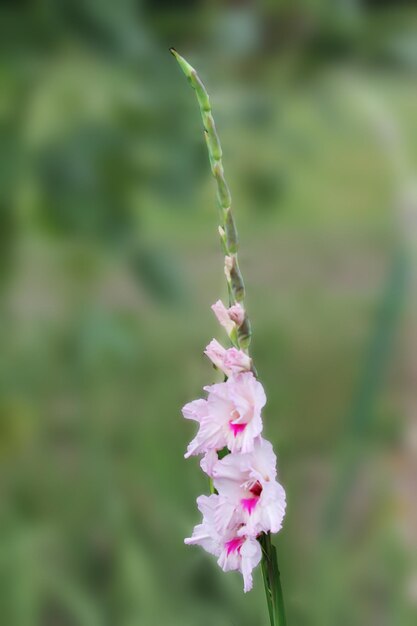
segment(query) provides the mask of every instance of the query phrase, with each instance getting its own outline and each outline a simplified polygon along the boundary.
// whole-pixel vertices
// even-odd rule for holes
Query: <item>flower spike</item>
[[[230,299],[228,309],[220,299],[211,307],[233,346],[226,349],[214,338],[205,349],[205,354],[225,376],[225,381],[204,387],[207,397],[194,400],[183,407],[183,416],[198,423],[198,432],[189,445],[185,456],[203,455],[199,466],[211,479],[211,496],[199,496],[197,503],[203,521],[195,527],[192,536],[184,541],[188,544],[197,544],[218,558],[218,564],[224,571],[237,570],[243,574],[245,593],[252,588],[252,571],[261,560],[271,626],[285,626],[285,616],[275,549],[271,542],[271,533],[276,533],[281,529],[286,507],[285,489],[277,481],[276,458],[271,443],[262,437],[263,426],[262,411],[266,402],[266,396],[249,354],[251,328],[244,305],[245,289],[238,263],[238,236],[232,212],[231,194],[225,178],[222,160],[222,150],[212,113],[210,98],[196,70],[172,47],[171,51],[195,92],[200,110],[212,173],[216,181],[221,220],[218,230],[225,258],[224,268]]]

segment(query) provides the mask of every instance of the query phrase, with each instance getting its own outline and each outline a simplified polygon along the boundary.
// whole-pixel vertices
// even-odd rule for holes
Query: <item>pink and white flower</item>
[[[229,336],[233,333],[235,329],[243,323],[245,316],[245,311],[243,307],[239,302],[230,307],[226,308],[222,301],[220,299],[211,307],[219,322],[225,329]]]
[[[223,510],[224,519],[237,518],[241,520],[242,526],[239,533],[255,537],[262,532],[269,532],[276,533],[281,529],[286,507],[286,500],[284,488],[276,481],[276,458],[271,443],[260,437],[256,440],[252,452],[244,454],[230,454],[211,465],[211,473],[214,485],[224,505]]]
[[[265,392],[260,382],[256,380],[252,372],[244,372],[231,376],[226,382],[204,387],[208,394],[207,400],[199,399],[189,403],[183,407],[183,414],[185,418],[199,422],[199,429],[196,436],[189,444],[185,458],[212,450],[220,450],[227,446],[230,451],[246,453],[253,450],[255,438],[261,434],[263,426],[261,416],[261,411],[266,402]]]
[[[196,544],[201,546],[208,552],[218,557],[218,565],[225,571],[239,570],[242,574],[244,581],[244,592],[249,591],[252,587],[252,570],[259,564],[262,554],[260,545],[255,538],[243,535],[240,530],[238,521],[232,522],[225,528],[223,524],[219,525],[219,519],[222,513],[222,498],[216,494],[209,496],[200,496],[197,500],[198,507],[203,516],[202,523],[197,525],[194,529],[192,537],[185,539],[186,544]]]
[[[204,352],[209,358],[215,366],[225,373],[229,377],[237,373],[250,370],[252,362],[250,357],[244,352],[235,348],[225,349],[217,340],[213,339],[206,348]]]

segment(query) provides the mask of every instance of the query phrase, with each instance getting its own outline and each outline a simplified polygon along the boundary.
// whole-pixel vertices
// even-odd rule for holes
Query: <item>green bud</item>
[[[194,69],[175,49],[176,48],[171,47],[170,50],[171,54],[174,56],[183,72],[187,77],[187,78],[191,79],[192,73],[196,74],[196,73]]]
[[[218,229],[223,252],[226,256],[228,253],[228,252],[226,236],[224,229],[220,226],[219,225]]]
[[[211,170],[214,177],[215,173],[215,167],[217,162],[214,160],[210,147],[209,142],[209,138],[208,134],[206,130],[204,130],[204,137],[206,142]]]
[[[243,279],[236,259],[235,257],[235,261],[230,271],[231,285],[234,297],[237,302],[243,302],[245,295],[245,289]]]
[[[231,253],[236,253],[238,246],[238,235],[234,219],[232,213],[230,205],[224,212],[224,225],[226,234],[227,246]]]
[[[235,327],[231,332],[229,336],[229,338],[234,347],[238,348],[239,347],[238,334],[237,330]]]
[[[248,348],[251,340],[251,325],[249,320],[246,315],[245,318],[238,330],[238,334],[239,342],[240,346],[245,350]]]
[[[223,209],[229,208],[231,204],[231,194],[225,179],[224,176],[223,168],[220,162],[215,162],[213,169],[213,173],[216,179],[217,185],[218,194],[218,198],[220,205]]]
[[[208,94],[201,80],[197,74],[194,70],[191,76],[191,83],[196,92],[196,94],[202,114],[205,112],[211,112],[211,106]]]
[[[202,116],[204,125],[207,135],[207,142],[208,148],[212,155],[215,161],[219,161],[222,157],[222,151],[220,141],[218,137],[213,117],[211,112],[203,112]]]

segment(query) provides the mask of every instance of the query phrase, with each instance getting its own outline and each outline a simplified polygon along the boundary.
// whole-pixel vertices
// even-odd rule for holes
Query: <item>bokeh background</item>
[[[0,342],[0,622],[2,626],[246,626],[268,624],[260,571],[253,592],[244,596],[239,574],[223,574],[209,555],[182,544],[198,519],[194,498],[208,489],[196,459],[184,461],[183,452],[195,429],[181,418],[180,408],[216,377],[201,351],[213,336],[223,339],[209,306],[225,292],[215,199],[196,101],[167,48],[174,46],[198,68],[211,93],[241,239],[241,266],[247,283],[247,304],[254,328],[253,354],[268,395],[264,426],[279,455],[280,478],[287,490],[288,512],[283,530],[276,539],[290,626],[413,626],[417,620],[417,351],[415,245],[417,230],[417,10],[414,3],[349,0],[214,1],[194,0],[9,0],[0,7]]]

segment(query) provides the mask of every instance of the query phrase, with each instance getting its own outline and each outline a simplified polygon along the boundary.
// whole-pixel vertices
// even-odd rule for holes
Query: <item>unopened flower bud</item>
[[[239,327],[243,324],[245,317],[245,311],[243,307],[240,303],[236,303],[228,309],[228,314],[231,320],[235,322],[235,324]]]
[[[225,263],[224,270],[226,278],[229,283],[231,282],[231,272],[233,268],[234,264],[234,259],[232,256],[226,255],[225,258]]]
[[[216,367],[220,369],[226,376],[230,377],[231,375],[250,370],[252,363],[251,358],[244,352],[233,347],[226,350],[217,340],[213,339],[206,348],[204,352]]]

